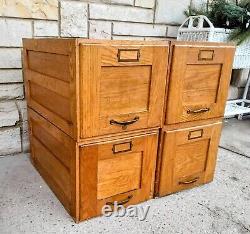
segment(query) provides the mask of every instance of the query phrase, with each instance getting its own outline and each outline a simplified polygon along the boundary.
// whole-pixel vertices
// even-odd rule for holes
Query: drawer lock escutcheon
[[[199,179],[199,177],[197,177],[193,179],[188,181],[180,181],[179,184],[181,185],[185,185],[192,184],[198,181]]]
[[[117,201],[117,205],[123,205],[129,202],[133,197],[133,195],[129,195],[126,199],[119,201]],[[114,206],[115,202],[107,202],[106,205]]]
[[[125,130],[126,130],[128,125],[130,125],[136,123],[139,119],[139,118],[137,115],[133,120],[125,121],[117,121],[112,119],[111,121],[110,119],[110,125],[120,125],[124,131]]]

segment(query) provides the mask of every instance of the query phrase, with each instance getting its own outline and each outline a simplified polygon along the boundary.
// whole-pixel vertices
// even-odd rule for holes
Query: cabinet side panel
[[[69,213],[77,220],[76,213],[76,208],[75,206],[76,202],[76,182],[75,178],[76,172],[76,167],[74,166],[76,163],[76,145],[74,141],[68,136],[53,125],[41,116],[31,109],[28,110],[29,116],[30,133],[33,163],[40,174],[61,202]]]
[[[76,121],[76,92],[75,94],[76,86],[76,53],[75,55],[76,47],[74,41],[69,42],[64,44],[69,48],[59,50],[59,48],[55,49],[54,50],[50,44],[54,41],[43,39],[45,40],[38,40],[34,39],[29,41],[29,43],[24,43],[24,65],[25,87],[28,105],[31,108],[40,114],[68,135],[75,139],[77,138]],[[58,44],[62,44],[60,39],[58,39]]]

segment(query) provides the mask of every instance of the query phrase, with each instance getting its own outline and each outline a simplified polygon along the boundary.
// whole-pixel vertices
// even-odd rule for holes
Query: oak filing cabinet
[[[226,44],[173,42],[108,41],[77,39],[24,39],[24,62],[25,84],[28,105],[32,162],[76,222],[100,215],[103,205],[108,204],[112,205],[115,201],[125,206],[142,202],[156,196],[162,196],[205,183],[210,182],[213,178],[222,119],[230,78],[234,47]]]
[[[169,69],[169,84],[166,99],[166,108],[164,125],[162,129],[156,177],[155,196],[162,196],[186,189],[212,181],[214,173],[224,111],[230,80],[235,47],[230,45],[213,43],[172,42],[171,47],[171,63]]]
[[[75,39],[26,39],[24,43],[25,85],[29,111],[29,118],[32,160],[35,166],[65,207],[77,222],[99,215],[104,204],[111,204],[115,201],[126,206],[144,201],[153,197],[154,191],[154,180],[157,154],[159,129],[162,125],[167,76],[169,42],[106,41]]]

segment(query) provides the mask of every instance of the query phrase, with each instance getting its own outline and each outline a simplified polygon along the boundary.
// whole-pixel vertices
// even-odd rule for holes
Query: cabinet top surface
[[[227,43],[205,42],[196,42],[186,41],[168,40],[166,37],[166,40],[154,40],[150,41],[128,40],[107,40],[95,39],[73,38],[39,38],[33,39],[27,38],[23,38],[23,41],[24,47],[34,46],[34,44],[46,43],[50,44],[59,43],[73,44],[77,45],[82,44],[91,44],[112,45],[147,45],[160,46],[177,45],[182,46],[180,45],[187,46],[214,46],[231,47],[236,46],[232,43]]]
[[[153,45],[168,46],[170,43],[170,41],[166,39],[166,40],[145,41],[133,40],[108,40],[94,39],[74,38],[45,38],[33,39],[23,38],[23,43],[25,47],[27,47],[32,44],[35,43],[72,43],[76,45],[83,44],[92,44],[111,45]]]

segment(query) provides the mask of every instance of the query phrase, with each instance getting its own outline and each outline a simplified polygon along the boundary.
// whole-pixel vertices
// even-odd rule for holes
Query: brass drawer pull
[[[210,108],[200,108],[202,109],[192,110],[188,110],[187,113],[190,114],[195,114],[204,113],[210,111]]]
[[[117,205],[123,205],[127,203],[132,199],[133,195],[129,195],[127,198],[121,201],[119,201],[118,200]],[[106,205],[108,205],[112,206],[116,203],[114,202],[107,202]]]
[[[127,126],[135,123],[139,120],[139,118],[137,115],[133,120],[125,121],[117,121],[112,119],[111,121],[110,119],[110,125],[121,125],[123,130],[127,129]]]
[[[180,181],[179,184],[182,185],[186,185],[194,183],[198,181],[199,179],[199,177],[197,177],[189,181]]]

